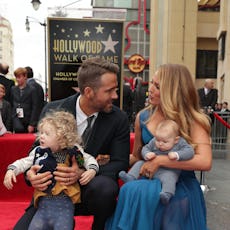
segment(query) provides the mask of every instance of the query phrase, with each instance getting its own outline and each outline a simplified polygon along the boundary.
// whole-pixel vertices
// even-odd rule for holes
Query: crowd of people
[[[228,107],[228,102],[224,101],[223,103],[216,103],[214,109],[214,111],[219,112],[224,112],[222,113],[226,112],[230,112],[229,108]]]
[[[218,102],[218,91],[214,86],[214,80],[212,79],[206,79],[204,83],[204,87],[198,89],[198,93],[200,102],[201,110],[202,108],[203,112],[209,115],[212,121],[213,126],[214,125],[213,130],[214,128],[213,132],[217,132],[218,133],[213,133],[213,135],[220,135],[220,133],[216,130],[218,125],[218,130],[223,130],[224,134],[225,138],[226,137],[227,131],[227,127],[224,127],[224,125],[220,123],[217,124],[214,117],[213,112],[218,113],[218,115],[222,117],[227,122],[230,114],[230,110],[228,108],[228,101]]]
[[[73,210],[71,216],[73,223],[69,223],[69,230],[73,229],[74,223],[73,215],[94,215],[92,230],[135,230],[146,229],[155,230],[184,229],[188,230],[207,229],[205,200],[199,183],[195,175],[195,170],[207,171],[211,169],[212,163],[212,153],[210,139],[211,122],[209,116],[202,112],[199,103],[199,97],[189,70],[184,65],[176,64],[164,64],[160,66],[151,78],[148,93],[148,106],[138,111],[135,120],[135,140],[132,154],[130,154],[130,124],[127,114],[112,103],[118,98],[117,91],[118,87],[117,76],[119,69],[117,65],[98,58],[92,58],[83,62],[78,71],[78,80],[79,92],[72,96],[46,104],[41,113],[41,123],[48,118],[51,111],[64,111],[72,114],[76,123],[75,129],[82,140],[76,142],[83,151],[95,159],[93,169],[97,172],[84,183],[81,183],[83,175],[88,170],[87,166],[80,167],[75,157],[71,157],[69,166],[58,165],[54,171],[39,171],[42,167],[35,164],[29,164],[25,171],[25,179],[35,190],[45,194],[53,203],[57,202],[57,196],[63,196],[63,192],[54,195],[49,189],[54,181],[66,187],[77,184],[80,189],[80,201],[72,204]],[[14,230],[28,229],[30,225],[35,229],[43,229],[38,225],[33,224],[43,204],[43,198],[36,205],[33,200],[23,215],[15,225]],[[167,196],[162,196],[162,179],[155,175],[163,168],[171,172],[175,170],[179,172],[175,178],[176,184]],[[118,181],[120,172],[128,172],[133,162],[138,162],[142,160],[135,179],[126,183],[120,187]],[[39,127],[40,142],[35,142],[33,148],[49,147],[53,156],[59,155],[63,147],[53,148],[41,136],[49,134]],[[173,138],[160,134],[158,125],[169,120],[176,123]],[[182,158],[179,148],[173,148],[179,140],[183,140],[192,150],[189,158]],[[12,176],[6,180],[5,185],[11,189],[16,168],[11,165],[6,172]],[[143,156],[156,149],[160,152],[146,160]],[[141,155],[144,147],[156,137],[157,141]],[[161,150],[168,152],[172,147],[173,151],[172,158],[166,154],[161,154]],[[85,130],[89,130],[87,139],[83,138]],[[171,143],[166,148],[160,147],[163,143],[167,145],[168,141]],[[58,227],[49,229],[64,229],[64,225]],[[52,141],[57,143],[57,138]],[[166,182],[168,183],[167,173]]]
[[[206,79],[203,87],[198,89],[198,93],[201,107],[205,113],[209,114],[215,111],[216,112],[229,112],[228,105],[228,101],[218,102],[218,90],[214,87],[214,83],[215,84],[213,79]]]
[[[2,123],[2,127],[4,127],[4,133],[8,132],[12,133],[32,133],[36,132],[37,125],[39,118],[40,114],[45,103],[44,98],[44,92],[42,87],[33,77],[33,70],[30,66],[24,67],[19,67],[14,71],[14,75],[16,80],[16,85],[13,80],[8,79],[6,76],[9,71],[9,65],[0,62],[0,112]]]

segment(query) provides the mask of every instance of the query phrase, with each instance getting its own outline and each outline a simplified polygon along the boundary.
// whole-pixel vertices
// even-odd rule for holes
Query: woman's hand
[[[151,179],[152,177],[153,179],[153,177],[160,166],[159,162],[160,156],[157,156],[153,159],[145,162],[141,168],[140,173],[141,176],[144,176]]]
[[[84,170],[79,168],[75,158],[73,155],[72,160],[72,165],[71,167],[61,166],[57,166],[57,170],[53,173],[55,177],[55,180],[59,181],[62,185],[70,185],[75,183],[80,179],[81,175],[84,171]]]
[[[34,188],[39,190],[42,191],[46,190],[48,187],[52,182],[50,179],[52,178],[52,176],[51,172],[48,171],[43,173],[37,173],[40,169],[43,166],[35,165],[31,167],[30,170],[27,171],[27,178],[30,182],[33,187]]]
[[[132,154],[130,154],[129,163],[129,165],[130,167],[134,165],[139,159],[135,156]]]

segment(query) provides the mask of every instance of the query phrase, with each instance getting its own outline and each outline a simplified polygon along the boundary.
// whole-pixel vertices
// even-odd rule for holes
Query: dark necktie
[[[88,122],[87,126],[82,135],[82,138],[83,142],[85,148],[86,146],[91,133],[92,129],[92,122],[94,118],[94,115],[91,116],[87,118],[87,124]]]

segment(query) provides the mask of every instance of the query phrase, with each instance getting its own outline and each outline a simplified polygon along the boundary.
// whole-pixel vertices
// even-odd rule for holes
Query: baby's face
[[[177,141],[175,135],[170,135],[166,133],[156,133],[155,138],[155,143],[157,148],[161,151],[167,151],[171,149],[175,145]]]

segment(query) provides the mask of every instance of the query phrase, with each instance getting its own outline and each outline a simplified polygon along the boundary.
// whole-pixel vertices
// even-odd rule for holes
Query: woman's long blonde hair
[[[191,75],[188,69],[184,65],[176,64],[165,64],[161,65],[157,71],[157,75],[159,79],[160,92],[160,96],[161,102],[160,106],[165,117],[165,119],[170,119],[175,121],[179,125],[181,134],[189,143],[193,143],[190,136],[190,131],[194,121],[199,123],[209,134],[210,132],[210,121],[207,115],[202,112],[200,107],[199,102],[198,94],[196,89]]]

